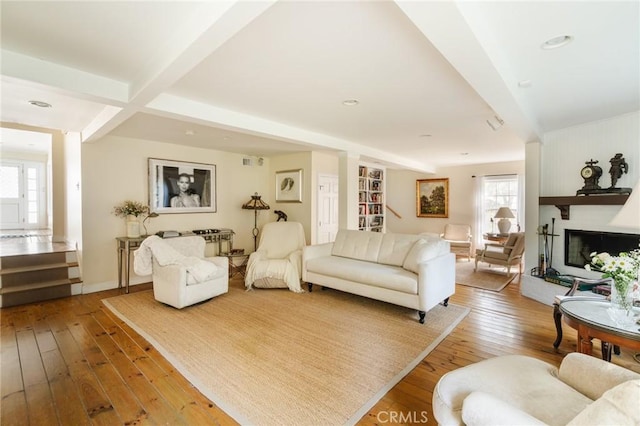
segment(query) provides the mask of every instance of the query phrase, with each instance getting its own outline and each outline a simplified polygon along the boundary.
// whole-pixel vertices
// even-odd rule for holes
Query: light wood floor
[[[119,294],[120,289],[0,310],[1,334],[0,389],[2,398],[0,423],[4,425],[159,424],[236,424],[233,420],[203,396],[140,336],[114,316],[101,304],[100,299]],[[552,308],[521,296],[518,282],[511,284],[500,293],[459,286],[450,303],[471,307],[471,312],[456,329],[360,421],[363,425],[387,423],[391,412],[399,413],[420,420],[424,410],[433,425],[431,407],[432,391],[441,374],[489,357],[506,354],[527,354],[558,365],[565,354],[574,351],[576,346],[575,331],[565,326],[565,338],[557,354],[551,346],[556,334],[552,319]],[[614,356],[614,362],[640,372],[640,367],[624,349],[622,356]],[[134,286],[132,292],[147,289],[150,285]],[[230,285],[242,286],[242,282],[236,279]]]

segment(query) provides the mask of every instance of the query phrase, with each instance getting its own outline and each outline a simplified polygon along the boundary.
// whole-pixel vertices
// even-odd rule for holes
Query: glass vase
[[[628,327],[633,325],[635,321],[633,310],[632,286],[630,280],[618,279],[611,285],[611,305],[608,312],[612,320],[619,326],[624,327]]]
[[[129,215],[126,219],[126,228],[127,232],[126,234],[128,238],[140,238],[140,223],[138,217],[133,215]]]

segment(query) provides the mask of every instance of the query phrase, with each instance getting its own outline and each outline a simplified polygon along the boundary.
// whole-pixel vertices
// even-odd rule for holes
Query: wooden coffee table
[[[636,322],[628,326],[621,326],[612,320],[607,311],[610,306],[610,302],[584,298],[574,297],[560,303],[559,308],[563,316],[564,321],[578,332],[578,351],[590,355],[593,347],[592,338],[600,339],[603,343],[603,358],[607,355],[609,360],[612,346],[616,345],[640,352],[640,325]],[[634,308],[635,322],[640,318],[640,308]]]

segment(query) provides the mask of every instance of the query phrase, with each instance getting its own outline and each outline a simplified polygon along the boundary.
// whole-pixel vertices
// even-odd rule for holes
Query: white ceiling
[[[542,139],[544,132],[640,110],[640,3],[636,1],[509,2],[373,1],[280,1],[253,2],[119,1],[27,1],[1,1],[1,121],[80,132],[86,141],[97,141],[107,134],[218,149],[260,157],[307,150],[349,151],[389,165],[430,172],[442,166],[524,159],[524,143]],[[559,49],[543,50],[539,46],[547,39],[566,33],[574,37],[573,42]],[[50,102],[53,108],[36,108],[26,102],[34,99]],[[343,106],[345,99],[358,99],[358,106]],[[521,80],[531,80],[531,87],[518,87]],[[492,131],[487,120],[499,128]]]

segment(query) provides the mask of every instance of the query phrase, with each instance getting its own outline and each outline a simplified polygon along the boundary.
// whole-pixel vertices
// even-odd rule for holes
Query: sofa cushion
[[[376,287],[398,291],[410,294],[417,294],[417,279],[416,275],[400,267],[393,266],[335,256],[327,256],[307,260],[306,267],[308,272],[315,273],[335,278],[362,283]]]
[[[379,263],[401,267],[407,255],[417,240],[420,239],[417,235],[389,233],[385,233],[383,236],[377,261]]]
[[[417,274],[419,273],[419,264],[427,260],[437,257],[441,253],[441,248],[438,240],[430,239],[431,240],[419,239],[413,245],[406,257],[402,266],[405,269]]]
[[[377,262],[382,239],[384,234],[377,232],[340,229],[337,234],[332,249],[332,255],[337,256],[373,262]]]
[[[588,424],[601,425],[609,424],[616,425],[636,425],[640,424],[640,411],[637,404],[640,400],[640,380],[632,380],[616,386],[606,392],[598,399],[588,406],[579,414],[568,423],[568,426],[576,426]]]

